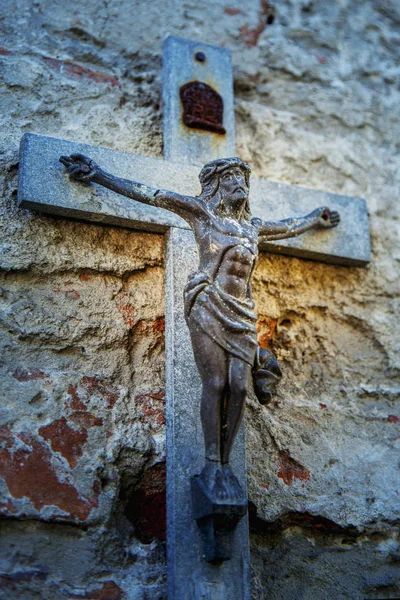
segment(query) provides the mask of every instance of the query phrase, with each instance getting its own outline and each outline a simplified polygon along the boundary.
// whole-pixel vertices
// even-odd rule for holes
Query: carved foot
[[[193,477],[191,481],[194,516],[202,534],[205,552],[204,557],[206,561],[216,564],[231,558],[231,548],[234,531],[239,521],[247,513],[247,499],[240,484],[229,465],[221,465],[217,463],[209,463],[204,468],[200,475]]]

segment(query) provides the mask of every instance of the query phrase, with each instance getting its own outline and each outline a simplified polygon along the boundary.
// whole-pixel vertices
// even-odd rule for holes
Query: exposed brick
[[[149,543],[155,539],[162,541],[166,539],[166,467],[165,463],[159,463],[147,469],[137,486],[133,495],[126,509],[126,513],[129,519],[135,524],[136,534],[143,543]]]
[[[310,472],[306,469],[299,463],[290,456],[289,452],[285,451],[280,451],[277,461],[278,463],[278,477],[282,479],[285,484],[289,486],[293,483],[294,479],[306,480],[310,480]]]
[[[243,25],[240,30],[241,36],[245,44],[249,47],[256,46],[258,42],[261,35],[273,17],[274,13],[273,9],[266,0],[261,0],[260,4],[261,4],[259,15],[259,20],[257,26],[254,28],[250,28],[246,25]]]
[[[272,350],[277,326],[277,319],[270,318],[260,315],[257,321],[257,326],[258,342],[261,348]]]
[[[0,476],[4,479],[13,498],[17,499],[28,498],[39,512],[44,506],[56,506],[67,513],[68,517],[83,521],[88,518],[91,508],[97,504],[98,490],[90,499],[82,497],[74,486],[65,480],[65,474],[60,467],[59,474],[52,463],[52,453],[46,444],[35,438],[32,434],[23,432],[13,434],[6,426],[0,430]],[[62,482],[58,475],[62,473],[63,477]]]
[[[61,453],[68,461],[71,467],[73,468],[77,465],[79,458],[83,455],[82,447],[86,442],[88,436],[86,430],[77,429],[73,429],[69,426],[64,416],[48,425],[44,426],[39,429],[39,433],[42,437],[50,442],[53,451]]]
[[[163,317],[158,317],[154,322],[152,326],[152,330],[155,332],[164,332],[165,330],[165,318]]]
[[[132,328],[136,323],[136,310],[134,305],[130,303],[118,302],[117,307],[121,313],[123,319],[125,324]]]
[[[288,512],[280,516],[279,521],[283,530],[293,526],[297,526],[316,530],[322,533],[334,533],[339,534],[346,531],[342,526],[327,518],[317,515],[312,515],[306,511],[300,512],[292,511],[294,512]],[[348,528],[346,532],[352,531],[356,532],[356,528]]]
[[[114,581],[108,581],[104,582],[101,588],[94,589],[93,591],[89,591],[82,594],[71,594],[70,598],[78,599],[91,600],[120,600],[123,596],[123,591]]]
[[[97,426],[101,426],[103,422],[102,418],[97,417],[88,411],[87,406],[83,401],[78,393],[78,385],[69,384],[68,389],[68,393],[71,399],[66,402],[66,409],[72,410],[69,415],[69,420],[80,427],[87,428]],[[91,394],[98,392],[107,399],[107,404],[108,408],[112,408],[119,394],[110,386],[104,385],[95,377],[83,377],[80,383],[83,388],[82,393]]]
[[[400,417],[399,417],[396,415],[388,415],[387,420],[391,423],[400,423]]]
[[[87,407],[83,402],[79,396],[77,390],[78,386],[70,384],[68,387],[68,393],[71,397],[71,401],[67,403],[67,407],[77,411],[86,411]]]
[[[153,429],[158,429],[165,424],[165,395],[164,390],[160,392],[151,394],[141,394],[134,399],[138,409],[141,414],[140,419],[143,423],[150,424]]]
[[[237,8],[224,7],[223,12],[228,15],[233,16],[241,14],[245,14],[244,13],[241,9]]]
[[[76,425],[88,429],[92,427],[103,426],[103,419],[99,417],[94,416],[93,414],[86,411],[74,411],[69,417],[70,421],[71,421]]]
[[[81,385],[85,387],[90,394],[98,393],[107,400],[107,406],[109,409],[113,408],[119,396],[118,390],[112,385],[106,382],[95,376],[92,377],[86,376],[81,379]]]
[[[73,300],[77,300],[80,298],[80,294],[75,290],[67,290],[65,293],[66,296]]]
[[[80,78],[85,78],[96,83],[107,84],[114,86],[119,85],[119,81],[117,77],[100,71],[94,70],[89,68],[72,62],[55,59],[50,57],[44,56],[44,60],[50,67],[67,76],[67,77]]]
[[[25,382],[33,380],[44,379],[50,377],[46,373],[36,368],[29,369],[25,369],[19,366],[12,374],[13,378],[20,382]]]

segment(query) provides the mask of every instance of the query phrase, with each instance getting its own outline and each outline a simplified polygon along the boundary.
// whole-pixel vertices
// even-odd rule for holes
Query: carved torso
[[[250,280],[258,255],[258,227],[251,222],[239,222],[229,218],[222,217],[203,206],[201,218],[194,221],[192,225],[199,251],[199,270],[205,273],[225,292],[237,298],[251,298]]]
[[[196,336],[199,329],[205,333],[232,356],[239,358],[250,365],[253,365],[257,346],[254,305],[251,295],[250,279],[258,254],[258,230],[257,223],[235,221],[229,218],[224,218],[211,211],[202,200],[198,199],[199,204],[195,214],[189,221],[195,236],[199,252],[199,270],[191,275],[185,289],[185,315],[192,335]]]

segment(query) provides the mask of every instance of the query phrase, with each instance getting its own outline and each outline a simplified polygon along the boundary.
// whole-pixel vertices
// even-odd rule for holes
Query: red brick
[[[44,506],[56,506],[67,513],[68,517],[82,521],[86,520],[93,506],[97,505],[99,492],[96,488],[93,498],[83,498],[74,486],[65,480],[65,470],[59,469],[63,476],[63,482],[59,479],[56,468],[52,464],[52,453],[45,443],[35,438],[29,433],[22,432],[14,434],[6,427],[0,429],[0,476],[4,479],[13,498],[20,499],[25,497],[30,499],[36,509],[40,511]],[[19,442],[24,442],[24,447]]]
[[[225,14],[232,16],[238,15],[240,14],[244,14],[244,13],[241,9],[237,8],[233,8],[225,7],[223,10]]]
[[[249,47],[256,46],[258,42],[261,35],[267,26],[268,22],[268,17],[272,17],[270,18],[273,19],[273,9],[266,0],[261,0],[260,3],[259,21],[256,27],[250,30],[247,25],[243,25],[240,29],[240,33],[243,40],[245,44]]]
[[[69,418],[73,423],[79,427],[84,427],[82,428],[88,429],[92,427],[103,426],[103,419],[99,417],[94,416],[93,414],[86,411],[75,411],[70,414]]]
[[[138,484],[126,511],[127,516],[134,523],[137,537],[144,543],[151,543],[152,540],[157,539],[164,542],[166,538],[166,467],[165,463],[158,463],[146,470],[142,478]]]
[[[50,377],[45,373],[37,368],[27,369],[23,369],[22,367],[18,367],[14,372],[12,376],[19,382],[25,382],[33,380],[44,379]]]
[[[152,330],[155,332],[164,332],[165,330],[165,318],[163,317],[158,317],[154,322],[152,326]]]
[[[258,342],[261,348],[272,350],[277,326],[277,319],[274,319],[263,316],[259,316],[257,323]]]
[[[124,323],[131,328],[136,324],[136,317],[135,319],[136,310],[134,304],[129,303],[118,302],[117,307],[121,313]]]
[[[81,385],[86,388],[89,393],[92,394],[98,393],[107,400],[107,406],[109,409],[113,408],[119,396],[119,392],[112,384],[105,382],[99,378],[94,376],[90,377],[86,376],[81,379]]]
[[[74,410],[81,411],[86,411],[87,409],[86,405],[83,403],[77,392],[77,385],[72,385],[72,384],[68,386],[68,393],[71,397],[72,398],[71,402],[69,402],[67,406],[72,409]]]
[[[120,600],[123,596],[123,591],[115,582],[111,581],[106,581],[101,588],[90,591],[83,594],[74,594],[70,595],[70,598],[78,599],[91,600]]]
[[[165,424],[165,402],[164,398],[165,394],[163,391],[155,394],[141,394],[135,398],[135,403],[141,414],[140,418],[141,422],[151,425],[152,429],[158,429]]]
[[[328,518],[317,515],[313,515],[305,511],[301,512],[292,511],[284,514],[279,517],[280,524],[283,530],[293,526],[316,530],[322,533],[328,533],[338,534],[342,533],[346,530],[341,526]],[[347,527],[347,533],[350,535],[356,532],[356,529],[352,526]]]
[[[50,67],[67,76],[67,77],[80,78],[84,78],[100,84],[108,84],[112,86],[120,85],[117,77],[100,71],[94,70],[84,66],[68,61],[60,60],[44,56],[43,58]]]
[[[306,469],[299,463],[291,457],[287,451],[280,451],[277,461],[279,469],[278,472],[278,477],[282,479],[285,484],[289,486],[293,483],[294,479],[306,480],[310,480],[310,472]]]
[[[399,417],[396,415],[388,415],[387,420],[391,423],[400,423],[400,417]]]
[[[73,429],[69,426],[64,416],[48,425],[44,426],[39,429],[39,433],[42,437],[50,442],[52,450],[61,454],[67,459],[71,467],[73,468],[77,465],[79,458],[83,455],[82,446],[86,443],[88,435],[86,430],[78,429]]]

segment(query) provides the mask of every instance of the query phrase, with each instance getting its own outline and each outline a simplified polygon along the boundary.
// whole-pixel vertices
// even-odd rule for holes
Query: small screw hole
[[[204,62],[206,61],[206,57],[204,53],[200,51],[195,54],[195,59],[199,62]]]

